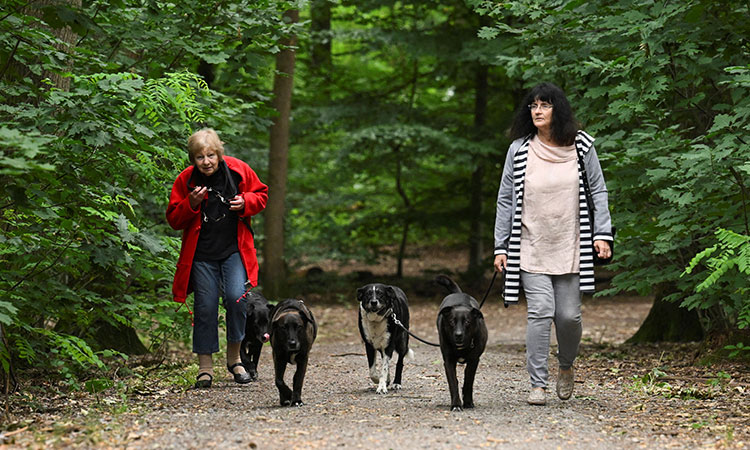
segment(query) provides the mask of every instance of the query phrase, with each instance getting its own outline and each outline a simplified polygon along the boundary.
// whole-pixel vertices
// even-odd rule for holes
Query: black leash
[[[495,271],[489,286],[488,287],[480,304],[479,306],[480,310],[481,308],[485,302],[488,295],[497,277],[498,273],[499,272]],[[505,308],[506,308],[510,307],[508,303],[504,301],[503,303]],[[503,271],[503,279],[505,275],[505,271]],[[504,289],[504,284],[506,283],[503,283],[503,291]]]
[[[439,347],[441,345],[427,341],[412,333],[409,329],[404,326],[392,311],[389,317],[393,319],[394,323],[408,333],[412,337],[419,341],[431,346]],[[495,271],[489,285],[479,306],[480,310],[485,302],[497,277],[498,272]],[[508,303],[504,301],[504,307],[507,308],[508,307]]]
[[[498,272],[494,270],[494,273],[490,283],[479,306],[480,310],[481,309],[486,300],[487,297],[496,279]]]
[[[428,345],[438,347],[440,346],[440,344],[436,344],[425,340],[414,334],[407,328],[402,324],[393,312],[390,316],[393,320],[396,325],[400,327],[405,331],[411,336],[416,339]]]

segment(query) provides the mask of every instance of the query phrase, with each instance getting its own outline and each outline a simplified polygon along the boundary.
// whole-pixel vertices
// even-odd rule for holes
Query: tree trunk
[[[68,26],[60,28],[51,29],[52,32],[61,42],[54,45],[57,50],[68,55],[67,63],[68,71],[72,68],[72,59],[70,56],[75,49],[75,45],[78,35]],[[63,91],[70,91],[70,77],[64,77],[62,74],[45,70],[42,77],[48,77],[55,87]],[[25,12],[30,15],[41,19],[42,15],[41,11],[41,7],[55,4],[60,2],[52,0],[41,0],[31,3],[31,6],[25,8]],[[63,2],[75,8],[81,8],[82,4],[82,0],[66,0]]]
[[[475,159],[475,168],[472,174],[470,186],[470,194],[469,217],[470,222],[469,239],[469,250],[468,273],[470,280],[482,275],[483,270],[482,259],[483,249],[481,236],[482,232],[482,200],[484,167],[482,157],[478,155]],[[486,121],[488,97],[488,68],[484,65],[477,65],[475,73],[475,100],[474,121],[475,139],[479,140],[483,137]]]
[[[70,91],[70,78],[63,76],[59,73],[50,71],[40,60],[36,62],[42,64],[43,70],[41,76],[35,74],[24,64],[18,61],[14,57],[16,49],[22,41],[15,41],[15,47],[9,54],[6,62],[0,70],[0,78],[7,76],[14,79],[30,78],[36,86],[43,88],[41,81],[45,78],[49,78],[55,88],[64,91]],[[54,35],[60,42],[54,44],[55,48],[61,53],[68,55],[66,72],[70,72],[73,64],[71,56],[74,51],[78,35],[68,26],[60,28],[50,28],[40,22],[31,24],[32,27],[43,27]],[[42,8],[59,2],[52,0],[39,0],[34,2],[30,2],[22,10],[24,14],[43,20]],[[65,0],[65,3],[75,8],[80,8],[83,0]]]
[[[396,184],[396,189],[404,204],[405,209],[404,218],[404,222],[402,230],[402,236],[397,257],[397,271],[396,275],[399,279],[403,277],[403,261],[405,257],[409,228],[411,220],[412,206],[410,201],[402,184],[402,166],[400,156],[400,144],[393,148],[396,155],[396,176],[395,180]]]
[[[317,72],[321,69],[329,69],[332,63],[331,46],[331,8],[329,0],[312,0],[310,9],[311,19],[312,45],[311,52],[311,68],[313,72]]]
[[[215,66],[201,59],[198,66],[197,71],[198,75],[202,77],[206,83],[209,89],[213,88],[213,84],[215,77]]]
[[[280,295],[286,283],[286,269],[284,257],[284,220],[288,157],[291,104],[295,58],[296,36],[291,35],[281,41],[282,47],[276,58],[276,73],[274,80],[272,107],[279,113],[270,129],[269,164],[268,179],[269,197],[265,213],[263,258],[264,268],[264,286],[266,294],[272,298]],[[299,16],[299,10],[289,10],[284,13],[285,20],[289,23],[297,23]]]
[[[91,341],[86,340],[97,350],[112,349],[130,355],[143,355],[149,353],[148,349],[142,342],[135,329],[131,326],[120,324],[114,325],[108,322],[102,321],[98,321],[90,326],[91,336]]]
[[[638,330],[626,343],[676,342],[701,341],[705,335],[696,310],[681,308],[677,303],[665,301],[665,297],[676,290],[668,288],[658,289],[654,303],[648,315]]]

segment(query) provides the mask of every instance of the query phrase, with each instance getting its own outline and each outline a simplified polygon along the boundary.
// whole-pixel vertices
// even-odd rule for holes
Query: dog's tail
[[[435,281],[436,283],[441,285],[445,287],[450,293],[461,293],[462,291],[458,285],[449,277],[443,274],[436,276]]]

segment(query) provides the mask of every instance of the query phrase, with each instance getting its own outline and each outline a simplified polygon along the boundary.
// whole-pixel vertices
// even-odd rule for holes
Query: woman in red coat
[[[193,352],[198,354],[199,372],[195,387],[210,387],[213,376],[212,354],[219,351],[218,332],[218,308],[220,296],[226,309],[227,335],[227,367],[237,383],[247,383],[252,380],[241,364],[239,351],[245,328],[246,300],[243,296],[247,289],[257,286],[258,266],[250,218],[264,209],[267,201],[267,186],[261,182],[251,167],[239,159],[224,155],[223,144],[214,130],[206,128],[195,132],[188,140],[188,152],[191,165],[180,173],[173,185],[166,215],[171,228],[183,231],[181,249],[173,284],[174,301],[185,303],[187,295],[194,291],[194,313]]]

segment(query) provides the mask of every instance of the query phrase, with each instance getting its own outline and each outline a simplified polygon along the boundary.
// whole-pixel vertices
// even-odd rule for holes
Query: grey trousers
[[[581,298],[579,283],[579,274],[550,275],[530,273],[521,270],[521,280],[527,303],[527,328],[526,343],[527,369],[529,373],[532,387],[546,387],[548,379],[548,362],[551,324],[555,323],[556,334],[558,345],[558,362],[561,369],[569,369],[577,356],[582,333]]]

